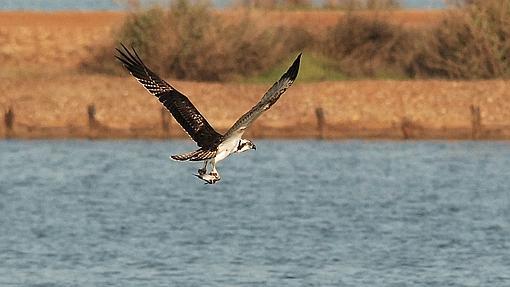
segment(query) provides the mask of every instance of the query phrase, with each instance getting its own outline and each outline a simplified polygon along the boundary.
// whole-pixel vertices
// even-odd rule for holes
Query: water
[[[60,10],[117,10],[124,9],[127,1],[119,0],[115,1],[115,0],[108,1],[102,0],[83,0],[79,1],[73,0],[61,0],[57,1],[53,0],[0,0],[0,10],[41,10],[45,11]],[[444,0],[404,0],[402,2],[404,7],[411,8],[445,8]],[[158,3],[164,5],[168,4],[170,0],[139,0],[144,5],[153,5]],[[222,7],[229,6],[232,1],[228,0],[212,0],[211,2],[218,7]],[[323,0],[312,0],[312,2],[320,5]]]
[[[198,165],[169,161],[167,155],[193,149],[188,141],[122,141],[118,142],[68,141],[0,141],[0,286],[306,286],[510,286],[510,145],[506,143],[476,142],[362,142],[266,141],[257,140],[257,150],[229,158],[220,165],[221,182],[213,186],[204,185],[192,175]]]

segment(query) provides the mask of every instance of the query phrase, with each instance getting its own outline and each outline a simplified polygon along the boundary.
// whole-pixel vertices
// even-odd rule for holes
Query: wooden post
[[[165,133],[168,133],[170,130],[170,116],[167,109],[165,107],[161,107],[161,120],[162,128]]]
[[[95,105],[91,104],[87,106],[88,122],[88,124],[90,129],[94,129],[98,127],[98,123],[96,119],[95,120],[96,110]]]
[[[482,131],[482,127],[480,109],[478,106],[471,105],[470,107],[471,113],[472,133],[472,139],[476,140],[480,138]]]
[[[12,137],[13,133],[13,129],[15,117],[13,107],[12,109],[12,105],[5,113],[4,115],[5,133],[5,138],[8,139]]]
[[[7,131],[12,131],[14,123],[14,121],[15,117],[14,112],[12,107],[9,107],[8,111],[5,113],[4,117],[4,121],[6,128]]]
[[[411,134],[412,123],[407,117],[403,117],[401,123],[401,129],[403,137],[404,140],[408,140],[411,137],[410,132]]]
[[[315,109],[316,118],[317,118],[318,137],[320,139],[324,139],[325,123],[325,116],[324,111],[322,107],[319,107]]]

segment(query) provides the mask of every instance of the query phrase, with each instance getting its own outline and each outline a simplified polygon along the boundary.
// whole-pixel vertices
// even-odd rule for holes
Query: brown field
[[[0,12],[0,60],[3,64],[2,75],[18,72],[30,73],[51,70],[51,72],[63,70],[76,67],[85,57],[89,56],[92,49],[96,44],[110,40],[112,31],[120,25],[125,15],[121,13],[108,12],[92,13],[67,12],[53,13],[27,12]]]
[[[4,119],[0,124],[0,138],[43,138],[54,137],[109,138],[148,137],[163,138],[184,136],[177,124],[161,111],[160,105],[131,78],[84,74],[76,69],[81,60],[89,56],[92,48],[99,43],[111,40],[111,33],[121,24],[125,14],[108,12],[62,13],[1,12],[0,17],[0,112],[4,116],[10,110],[14,115],[11,127]],[[477,138],[510,139],[510,81],[482,81],[466,82],[444,81],[359,81],[300,84],[299,80],[268,113],[258,120],[250,132],[255,137],[396,138],[439,138],[456,139]],[[258,85],[231,83],[225,84],[172,81],[175,87],[187,94],[218,130],[225,131],[238,117],[252,106],[267,89],[267,85]],[[305,25],[311,28],[321,25],[333,25],[344,13],[324,11],[297,12],[269,12],[268,20],[281,21],[289,25]],[[435,25],[441,18],[441,12],[399,11],[387,17],[403,25]],[[88,119],[87,107],[94,104],[96,111],[95,120]],[[325,117],[322,125],[316,114],[317,109],[322,109]],[[221,12],[225,17],[235,17],[233,12]]]
[[[91,51],[101,43],[112,41],[112,32],[119,28],[127,14],[123,12],[60,12],[52,13],[30,12],[0,12],[0,60],[3,66],[0,75],[17,74],[21,73],[54,72],[76,67],[84,59],[90,56]],[[252,11],[251,13],[264,14],[270,23],[280,23],[288,26],[297,25],[302,25],[312,32],[317,33],[336,23],[346,13],[339,11]],[[443,13],[438,11],[397,11],[376,13],[358,12],[366,14],[370,17],[381,17],[395,23],[412,26],[423,25],[432,25],[438,23]],[[223,17],[234,20],[243,12],[233,10],[218,13]]]

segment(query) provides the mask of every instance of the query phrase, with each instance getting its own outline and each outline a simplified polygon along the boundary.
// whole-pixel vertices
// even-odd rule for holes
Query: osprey
[[[229,130],[223,135],[216,131],[185,95],[181,93],[148,68],[143,62],[135,50],[130,51],[121,43],[123,50],[116,48],[119,54],[115,56],[146,90],[157,98],[170,112],[176,120],[193,140],[197,143],[199,149],[191,152],[171,156],[170,158],[179,161],[204,161],[204,166],[198,172],[196,176],[209,184],[213,184],[220,180],[220,176],[216,168],[217,163],[234,153],[240,153],[257,147],[250,140],[241,138],[245,131],[263,112],[269,109],[292,84],[297,77],[300,63],[301,54],[300,53],[288,70],[281,77],[263,96],[259,102],[237,120]],[[207,168],[210,163],[211,169],[208,174]]]

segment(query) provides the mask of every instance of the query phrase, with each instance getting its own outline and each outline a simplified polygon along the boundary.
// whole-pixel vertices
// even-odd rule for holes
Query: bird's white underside
[[[230,137],[223,141],[218,147],[216,156],[214,159],[215,163],[217,163],[222,160],[229,156],[231,154],[236,152],[238,146],[241,139],[241,134],[239,134]]]

